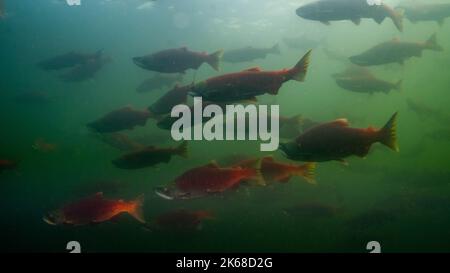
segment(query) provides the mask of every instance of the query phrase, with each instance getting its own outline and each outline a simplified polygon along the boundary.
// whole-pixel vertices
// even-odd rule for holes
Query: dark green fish
[[[89,59],[82,63],[77,65],[73,68],[64,74],[60,75],[60,79],[66,82],[80,82],[91,79],[104,67],[104,65],[110,62],[110,58],[99,55],[94,58]]]
[[[102,55],[102,50],[92,53],[84,53],[72,51],[67,53],[50,58],[42,61],[38,63],[39,67],[44,70],[58,70],[66,68],[74,67],[78,65],[81,65],[86,62],[92,59],[95,59]]]
[[[305,19],[319,21],[329,26],[329,21],[338,21],[349,20],[358,25],[360,24],[362,18],[370,18],[374,20],[380,25],[386,17],[391,18],[397,29],[401,31],[403,30],[402,15],[400,14],[390,7],[383,3],[379,5],[369,5],[368,0],[320,0],[306,4],[296,10],[297,15]]]
[[[172,157],[176,155],[187,158],[187,142],[185,141],[177,147],[165,148],[160,148],[152,146],[147,147],[141,150],[129,153],[124,155],[117,159],[111,162],[118,168],[125,169],[139,169],[153,166],[157,165],[161,163],[169,163]]]
[[[450,122],[450,116],[445,113],[442,111],[435,109],[432,108],[427,105],[420,103],[409,98],[406,101],[409,109],[414,112],[422,119],[430,119],[442,124],[443,125],[447,126]]]
[[[280,54],[280,49],[278,43],[271,48],[255,48],[251,46],[227,51],[224,53],[223,60],[230,63],[249,62],[257,59],[261,59],[265,58],[269,54]]]
[[[182,86],[176,85],[174,88],[167,92],[163,95],[147,109],[151,112],[156,115],[162,115],[169,114],[174,106],[181,104],[186,104],[187,100],[188,94],[191,91],[192,87],[191,85]]]
[[[404,14],[407,19],[414,23],[422,21],[436,21],[441,27],[444,23],[446,18],[450,17],[450,4],[446,3],[440,3],[436,4],[415,4],[408,6],[402,5],[398,7],[400,9],[404,11]]]
[[[111,133],[116,132],[127,129],[129,130],[133,129],[136,125],[144,126],[151,115],[150,112],[145,110],[143,111],[133,109],[130,105],[122,108],[115,110],[109,113],[97,120],[88,124],[86,126],[98,133]]]
[[[441,51],[444,49],[437,43],[436,34],[433,34],[427,41],[423,42],[401,42],[400,40],[396,39],[386,42],[380,44],[359,55],[353,56],[349,58],[351,62],[357,65],[363,66],[367,66],[380,65],[392,63],[398,63],[403,64],[405,60],[406,60],[412,57],[422,57],[422,51],[425,50]]]
[[[129,138],[126,134],[118,133],[110,133],[108,134],[95,134],[96,137],[103,142],[119,150],[124,151],[133,151],[143,149],[145,146],[142,144]]]
[[[349,91],[360,93],[367,93],[371,94],[379,92],[387,93],[394,89],[400,91],[402,87],[402,80],[398,81],[397,83],[393,83],[376,78],[371,72],[370,70],[360,67],[355,68],[349,68],[346,72],[334,75],[335,80],[338,86]]]

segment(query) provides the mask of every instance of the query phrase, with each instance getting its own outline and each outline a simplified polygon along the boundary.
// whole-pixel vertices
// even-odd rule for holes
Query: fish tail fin
[[[288,71],[289,74],[288,79],[290,79],[298,81],[303,82],[305,79],[310,61],[310,57],[312,50],[309,50],[302,58],[293,68]]]
[[[275,44],[271,49],[271,53],[279,55],[281,54],[281,52],[280,48],[279,43]]]
[[[132,207],[129,213],[132,216],[137,220],[142,223],[144,223],[146,222],[144,216],[143,210],[144,200],[144,196],[143,194],[139,196],[133,201],[132,202]]]
[[[201,210],[196,212],[196,215],[202,219],[207,219],[211,220],[215,219],[215,216],[213,212],[205,210]]]
[[[176,149],[176,153],[182,157],[184,158],[188,158],[188,151],[187,146],[188,148],[188,143],[187,141],[183,141]]]
[[[315,175],[316,163],[306,163],[306,164],[299,166],[298,170],[296,173],[296,175],[303,177],[306,181],[307,183],[311,184],[316,185],[317,183],[315,179]]]
[[[397,152],[399,151],[399,147],[397,141],[397,134],[396,130],[397,124],[397,118],[398,114],[397,112],[393,114],[393,115],[383,128],[379,131],[379,142],[380,142],[391,149]]]
[[[443,51],[443,47],[438,44],[437,41],[437,36],[435,32],[425,43],[425,48],[428,49],[436,51]]]
[[[209,55],[208,54],[207,62],[214,70],[218,71],[220,70],[220,66],[221,60],[223,56],[224,52],[224,50],[219,50],[215,52]]]
[[[255,163],[250,164],[247,166],[246,167],[250,172],[251,176],[250,174],[251,181],[249,182],[253,185],[261,186],[265,186],[266,185],[266,181],[265,181],[263,176],[261,172],[261,169],[262,159],[259,159],[254,162]]]
[[[401,92],[403,89],[403,80],[399,80],[395,85],[395,89]]]
[[[386,7],[388,13],[393,22],[397,29],[401,32],[403,32],[403,25],[404,11],[402,10],[396,10],[389,7]]]

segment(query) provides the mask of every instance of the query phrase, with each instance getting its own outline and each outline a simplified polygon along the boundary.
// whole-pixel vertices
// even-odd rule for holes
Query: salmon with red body
[[[283,84],[288,81],[293,80],[304,82],[307,71],[311,52],[310,50],[292,69],[285,69],[277,71],[263,71],[259,68],[253,68],[240,72],[227,74],[220,76],[208,79],[193,86],[190,94],[194,96],[201,96],[205,100],[213,102],[231,102],[252,99],[256,96],[262,95],[266,93],[276,95]]]
[[[311,184],[315,184],[314,175],[315,163],[298,164],[289,164],[281,162],[276,161],[270,156],[263,158],[261,164],[261,172],[264,178],[265,182],[276,182],[285,183],[289,181],[293,176],[299,176],[304,178],[307,182]],[[241,161],[234,165],[243,167],[255,164],[259,159],[249,159]]]
[[[133,62],[140,67],[147,70],[163,73],[185,73],[186,70],[191,69],[197,70],[204,62],[208,63],[211,67],[217,71],[219,70],[220,61],[223,54],[223,50],[220,50],[211,54],[203,52],[197,52],[191,51],[185,47],[182,48],[170,49],[165,50],[141,57],[134,57]]]
[[[120,214],[126,212],[140,222],[145,223],[142,208],[144,199],[143,195],[139,196],[136,200],[132,201],[116,200],[109,200],[104,198],[101,192],[94,195],[69,204],[55,211],[49,213],[42,219],[47,223],[51,225],[64,225],[62,224],[78,226],[104,222],[110,220]]]
[[[397,113],[395,113],[383,128],[377,129],[370,127],[365,129],[357,128],[350,128],[347,119],[341,119],[331,122],[318,125],[308,130],[292,142],[281,144],[280,147],[287,157],[293,160],[312,162],[321,162],[335,160],[342,161],[347,157],[354,155],[361,157],[366,157],[373,143],[380,142],[395,151],[399,150],[397,142],[396,127]]]
[[[250,167],[235,167],[221,168],[216,162],[189,170],[180,176],[168,187],[161,187],[156,189],[156,193],[163,198],[171,200],[176,199],[188,199],[206,196],[217,193],[221,193],[239,186],[242,181],[254,180],[260,184],[264,184],[264,182],[259,171],[261,162],[260,161],[256,163],[256,168]]]

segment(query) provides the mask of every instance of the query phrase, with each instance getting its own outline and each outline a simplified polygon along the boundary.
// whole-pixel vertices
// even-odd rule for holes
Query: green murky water
[[[302,19],[294,13],[303,1],[273,0],[226,1],[222,0],[161,0],[150,6],[142,1],[82,1],[81,7],[69,7],[62,1],[5,0],[7,15],[0,23],[0,122],[1,126],[0,157],[21,160],[18,169],[0,173],[2,219],[0,227],[1,251],[64,251],[67,241],[78,240],[86,252],[118,251],[171,252],[365,252],[367,241],[379,241],[386,252],[448,251],[450,247],[450,179],[449,156],[450,152],[449,121],[450,21],[441,26],[433,22],[411,23],[405,19],[403,34],[388,19],[380,25],[364,19],[358,27],[350,22],[333,22],[330,26]],[[271,154],[277,159],[288,162],[281,152],[261,153],[257,142],[189,142],[189,160],[177,157],[168,164],[133,171],[118,169],[110,162],[123,153],[101,142],[88,131],[86,124],[111,111],[128,104],[143,110],[170,88],[139,94],[134,89],[152,73],[135,66],[130,58],[168,48],[187,46],[193,50],[210,52],[248,46],[269,47],[280,42],[281,54],[250,62],[236,64],[222,63],[222,72],[216,72],[205,64],[195,73],[191,70],[186,73],[183,83],[258,66],[269,71],[293,66],[308,50],[287,47],[283,39],[296,37],[315,41],[310,68],[305,83],[291,81],[285,84],[276,97],[266,95],[259,98],[261,104],[279,104],[281,114],[288,116],[299,114],[312,120],[325,121],[346,117],[354,127],[382,126],[394,112],[399,111],[398,124],[399,154],[375,144],[366,158],[350,157],[348,167],[338,162],[319,163],[316,172],[317,186],[309,185],[298,177],[285,184],[276,184],[266,187],[243,187],[223,195],[193,200],[171,201],[162,199],[153,192],[155,187],[168,183],[188,169],[234,154],[261,156]],[[79,227],[57,227],[46,224],[41,218],[45,213],[66,203],[92,194],[102,189],[107,197],[130,199],[145,193],[145,217],[149,222],[162,213],[175,209],[209,210],[215,214],[215,220],[205,220],[199,232],[147,231],[132,218],[124,215],[117,221]],[[331,75],[344,70],[349,64],[324,53],[328,50],[345,57],[358,54],[379,43],[397,37],[405,41],[426,41],[433,33],[437,34],[438,43],[446,50],[442,52],[425,51],[421,58],[412,58],[403,65],[393,64],[369,68],[377,77],[392,82],[403,79],[403,90],[388,93],[362,94],[349,92],[337,86]],[[35,65],[41,60],[73,50],[93,52],[100,49],[113,59],[92,78],[83,82],[70,83],[60,80],[57,73],[44,71]],[[154,121],[149,120],[146,125],[124,133],[134,138],[144,139],[147,145],[174,146],[169,133],[157,128]],[[313,202],[336,208],[334,215],[285,215],[284,209],[302,203]],[[49,98],[48,102],[18,102],[15,97],[22,92],[45,92]],[[430,107],[434,112],[420,115],[407,106],[408,99]],[[32,147],[38,138],[57,145],[54,151],[45,152]],[[112,180],[121,186],[111,188]]]

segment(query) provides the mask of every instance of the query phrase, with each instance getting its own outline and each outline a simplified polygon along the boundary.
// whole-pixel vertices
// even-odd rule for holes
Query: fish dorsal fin
[[[212,160],[212,161],[205,166],[205,167],[212,168],[219,168],[219,167],[218,163],[214,160]]]
[[[250,68],[243,71],[250,72],[260,72],[263,70],[259,67],[254,67]]]
[[[331,124],[341,127],[348,127],[349,125],[349,123],[347,119],[343,118],[339,119],[338,119],[332,122],[331,123]]]
[[[179,49],[183,51],[188,51],[188,50],[187,46],[183,46]]]
[[[392,42],[396,43],[400,42],[400,39],[397,37],[396,37],[392,39]]]

